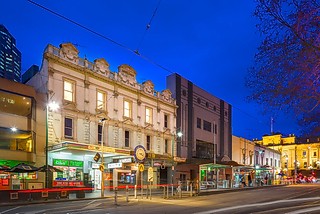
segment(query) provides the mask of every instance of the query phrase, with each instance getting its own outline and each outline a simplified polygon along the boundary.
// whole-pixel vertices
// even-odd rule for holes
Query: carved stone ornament
[[[148,94],[153,95],[154,93],[154,85],[151,80],[147,80],[147,81],[143,83],[143,91]]]
[[[98,59],[94,60],[94,71],[98,72],[104,75],[108,76],[110,72],[109,65],[109,63],[103,58]]]
[[[79,52],[77,48],[71,43],[63,43],[65,44],[60,44],[60,56],[61,56],[70,61],[73,62],[77,63],[78,59],[78,54]]]
[[[136,79],[136,71],[130,66],[125,64],[118,66],[118,76],[121,82],[122,82],[128,85],[135,87],[137,82]]]
[[[170,90],[168,89],[166,89],[162,91],[161,94],[162,99],[168,102],[171,102],[172,100],[172,94]]]

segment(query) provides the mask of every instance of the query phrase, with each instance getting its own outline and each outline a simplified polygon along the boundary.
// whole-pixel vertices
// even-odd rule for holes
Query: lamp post
[[[48,165],[48,114],[49,110],[52,111],[57,111],[55,110],[59,109],[59,105],[55,102],[51,102],[46,105],[46,137],[45,154],[46,161],[45,166],[46,166],[45,175],[45,187],[47,188],[49,187],[49,183],[48,172],[49,174]]]
[[[177,135],[177,137],[181,138],[183,134],[182,133],[180,130],[179,132],[178,132],[175,134],[173,134],[172,143],[171,149],[172,151],[171,150],[172,158],[172,171],[171,175],[172,173],[171,177],[172,176],[171,180],[172,186],[172,195],[173,193],[174,177],[175,171],[174,166],[175,168],[174,163],[174,150],[176,138],[175,136]]]
[[[104,197],[104,148],[103,150],[104,144],[104,133],[105,121],[107,120],[106,118],[102,118],[101,120],[100,118],[100,122],[102,122],[102,126],[101,141],[101,170],[102,168],[101,173],[101,197]]]

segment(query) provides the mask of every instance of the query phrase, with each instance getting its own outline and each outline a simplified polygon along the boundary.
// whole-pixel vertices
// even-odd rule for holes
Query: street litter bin
[[[76,192],[76,198],[85,198],[85,191],[84,190],[80,190]]]

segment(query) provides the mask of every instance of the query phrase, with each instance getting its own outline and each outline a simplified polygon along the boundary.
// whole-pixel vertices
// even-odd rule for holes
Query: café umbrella
[[[33,172],[38,171],[38,168],[34,166],[28,164],[22,163],[21,163],[17,165],[8,170],[5,171],[9,172],[24,173]]]
[[[48,173],[49,172],[63,172],[63,171],[57,168],[50,165],[48,165]],[[47,166],[45,165],[44,165],[38,168],[39,173],[40,172],[46,172],[47,170]]]

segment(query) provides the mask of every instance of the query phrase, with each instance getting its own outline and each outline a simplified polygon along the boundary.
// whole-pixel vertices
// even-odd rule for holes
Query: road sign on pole
[[[138,168],[140,172],[143,172],[144,170],[144,165],[143,164],[139,164]]]
[[[149,182],[153,182],[153,167],[149,167],[148,170],[148,180]]]

